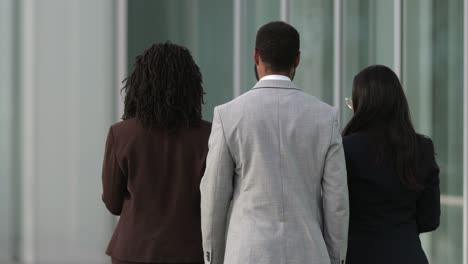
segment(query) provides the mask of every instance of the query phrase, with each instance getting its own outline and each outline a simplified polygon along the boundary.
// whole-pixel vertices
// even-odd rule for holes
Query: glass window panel
[[[303,0],[299,1],[290,1],[291,23],[299,31],[301,38],[301,61],[296,73],[295,80],[296,84],[305,91],[311,94],[329,104],[333,104],[333,1],[325,0]]]
[[[254,71],[254,62],[253,55],[255,46],[256,34],[259,28],[268,22],[280,20],[280,1],[262,0],[250,1],[252,0],[241,0],[241,37],[242,41],[241,54],[242,57],[241,62],[241,90],[245,92],[251,89],[255,85],[256,81]]]
[[[393,1],[383,0],[348,0],[343,2],[343,63],[342,83],[343,91],[343,97],[351,97],[354,76],[367,66],[375,64],[381,64],[393,68]],[[342,105],[343,127],[352,116],[352,112],[345,106],[343,98]]]
[[[414,122],[418,130],[432,137],[435,143],[438,156],[438,161],[441,168],[441,187],[443,194],[462,196],[462,177],[463,152],[460,140],[463,136],[463,56],[463,1],[459,0],[447,1],[421,1],[405,1],[404,40],[403,81],[410,104]]]
[[[433,139],[440,169],[441,193],[449,198],[441,201],[462,201],[463,189],[463,146],[462,142],[463,132],[463,0],[453,0],[449,1],[437,0],[405,0],[403,6],[403,84],[407,94],[415,126],[418,131],[429,136]],[[442,211],[441,226],[436,232],[423,236],[426,252],[434,263],[462,263],[462,207],[456,203],[452,204],[446,203]]]
[[[225,0],[163,0],[159,1],[147,0],[128,1],[128,49],[129,73],[133,68],[133,64],[136,56],[141,53],[152,44],[158,42],[170,41],[177,44],[183,45],[190,49],[195,60],[202,72],[205,92],[205,104],[203,108],[203,117],[208,120],[212,120],[213,108],[232,99],[233,93],[233,81],[232,77],[233,69],[233,19],[232,2]]]
[[[434,232],[421,235],[422,244],[430,263],[462,263],[463,253],[463,234],[462,230],[463,224],[463,206],[456,206],[442,205],[441,212],[441,223],[439,228]]]
[[[0,36],[2,36],[0,43],[0,78],[2,85],[0,85],[0,180],[2,183],[0,186],[0,215],[2,220],[0,222],[0,262],[7,262],[12,260],[14,256],[18,230],[16,209],[19,205],[16,195],[18,190],[15,179],[19,177],[14,177],[16,171],[14,166],[16,142],[17,115],[16,110],[17,101],[15,85],[14,70],[15,62],[14,58],[15,50],[15,34],[14,17],[16,10],[14,0],[0,0]]]

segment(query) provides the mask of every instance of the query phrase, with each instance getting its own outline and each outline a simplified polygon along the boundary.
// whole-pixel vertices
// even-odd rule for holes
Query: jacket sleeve
[[[341,136],[339,132],[339,125],[337,113],[335,111],[332,128],[331,140],[326,157],[322,181],[322,205],[324,221],[323,228],[323,233],[330,258],[332,264],[342,264],[346,258],[348,233],[349,209],[349,202],[346,167],[344,153]]]
[[[102,178],[103,190],[102,199],[105,204],[107,208],[112,214],[116,215],[120,215],[122,208],[126,191],[127,180],[125,175],[118,164],[115,153],[115,148],[113,135],[111,127],[107,137],[102,173]]]
[[[441,211],[440,206],[440,198],[439,175],[439,168],[435,160],[434,155],[434,149],[433,145],[431,141],[429,141],[430,148],[429,151],[431,168],[423,191],[418,199],[417,204],[417,221],[418,229],[419,233],[429,232],[434,230],[438,228],[439,224]]]
[[[206,165],[206,169],[202,179],[200,188],[201,192],[201,215],[202,231],[204,255],[205,263],[222,264],[224,260],[225,242],[228,212],[232,198],[233,188],[233,181],[235,164],[227,146],[221,116],[215,107],[211,134],[209,140],[209,148]]]

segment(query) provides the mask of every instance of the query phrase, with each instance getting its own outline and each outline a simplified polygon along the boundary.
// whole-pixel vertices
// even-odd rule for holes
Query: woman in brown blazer
[[[199,186],[204,170],[211,124],[201,119],[201,108],[203,101],[202,75],[186,48],[170,43],[154,44],[141,55],[137,57],[133,73],[126,80],[124,90],[126,94],[123,120],[110,128],[107,139],[102,175],[103,187],[102,199],[110,212],[120,218],[106,252],[112,259],[112,263],[203,263],[203,255],[200,222],[200,199]]]

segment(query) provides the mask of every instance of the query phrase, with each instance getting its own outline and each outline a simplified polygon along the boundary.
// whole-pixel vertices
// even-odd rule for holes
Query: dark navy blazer
[[[418,176],[423,186],[416,191],[405,186],[393,168],[393,157],[383,157],[379,163],[376,157],[375,145],[365,131],[344,137],[343,141],[347,166],[350,204],[350,221],[347,264],[358,264],[375,263],[384,264],[421,264],[429,263],[422,249],[419,234],[434,230],[439,226],[440,208],[439,169],[434,157],[434,149],[431,139],[420,137],[419,143],[418,168]]]

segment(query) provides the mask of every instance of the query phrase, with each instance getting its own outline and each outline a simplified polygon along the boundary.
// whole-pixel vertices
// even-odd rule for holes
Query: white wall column
[[[122,117],[124,110],[124,103],[125,93],[121,92],[123,85],[122,81],[127,77],[127,69],[128,65],[127,58],[127,38],[128,34],[127,25],[127,7],[128,5],[127,0],[117,0],[116,22],[117,28],[116,33],[116,43],[117,47],[116,50],[117,62],[116,77],[117,113],[116,120],[118,121]]]
[[[290,1],[288,0],[280,0],[280,19],[285,22],[289,23],[290,21]]]
[[[234,41],[233,64],[234,62],[233,69],[233,97],[236,97],[240,95],[242,91],[242,76],[241,72],[243,54],[242,43],[243,42],[242,35],[242,24],[243,26],[242,19],[242,0],[233,0],[233,6],[234,4],[233,13],[233,25]]]
[[[113,219],[101,202],[101,170],[105,141],[109,126],[115,122],[116,75],[116,28],[116,2],[112,0],[93,1],[73,0],[65,1],[41,0],[39,5],[36,0],[21,0],[20,16],[21,20],[20,75],[22,125],[20,139],[22,143],[22,223],[21,261],[25,263],[103,263],[108,260],[105,251],[113,225]],[[124,61],[119,61],[121,72]]]
[[[401,80],[402,73],[401,69],[402,47],[402,5],[401,0],[394,0],[394,33],[393,31],[394,39],[394,70],[397,75],[400,79]]]
[[[342,85],[343,53],[343,45],[342,32],[343,26],[342,22],[343,18],[343,6],[342,0],[334,0],[334,11],[333,15],[334,21],[334,36],[333,40],[334,44],[333,53],[333,93],[333,105],[338,108],[338,112],[340,116],[344,98],[342,98],[343,93],[342,89]]]
[[[22,196],[22,210],[21,255],[22,261],[28,264],[34,262],[35,258],[35,246],[34,248],[35,236],[34,227],[36,219],[35,214],[36,203],[35,202],[35,140],[35,128],[36,120],[35,116],[36,108],[35,96],[36,94],[35,79],[36,75],[34,66],[36,56],[35,52],[36,38],[35,39],[36,14],[35,10],[36,6],[34,0],[22,0],[20,9],[22,21],[21,34],[20,40],[21,46],[20,51],[21,61],[20,65],[21,73],[20,77],[22,116],[21,134],[22,152],[22,161],[21,165],[22,169],[22,188],[21,192]]]
[[[463,193],[464,206],[463,215],[463,257],[463,263],[468,264],[468,0],[464,0],[464,38],[463,73],[464,83],[463,81],[464,89],[464,105],[464,115],[463,146],[463,186],[464,184]]]

